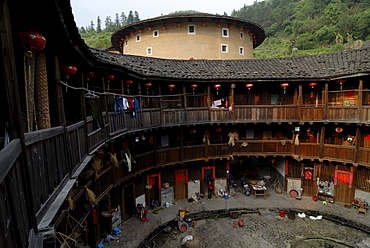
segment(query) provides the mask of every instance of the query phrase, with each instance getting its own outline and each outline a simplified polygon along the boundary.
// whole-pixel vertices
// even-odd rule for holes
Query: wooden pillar
[[[328,118],[328,91],[329,89],[328,82],[325,82],[324,90],[323,94],[322,98],[323,96],[324,111],[323,116],[323,120],[327,120]]]
[[[302,109],[303,101],[303,97],[302,97],[303,95],[302,84],[299,84],[298,93],[298,117],[300,122],[302,121],[303,117],[303,107]]]
[[[35,81],[35,94],[36,124],[38,129],[44,129],[51,128],[50,120],[49,99],[48,89],[47,72],[47,67],[46,56],[44,52],[40,52],[36,54]]]
[[[325,126],[323,126],[321,127],[320,140],[319,150],[318,152],[319,158],[323,158],[324,154],[325,145],[324,147],[325,138],[324,140],[325,134]]]
[[[81,112],[84,123],[84,136],[85,142],[86,154],[88,154],[90,148],[89,145],[88,139],[87,122],[87,116],[86,105],[85,96],[86,92],[82,90],[80,92],[81,111]],[[86,85],[84,76],[83,72],[80,72],[79,77],[80,86],[83,88],[85,88],[85,84]]]
[[[184,111],[185,113],[184,114],[185,118],[184,123],[188,124],[189,120],[188,119],[187,101],[186,87],[187,86],[183,85],[183,97]]]
[[[211,121],[211,96],[210,89],[210,85],[207,85],[207,97],[208,111],[209,109],[208,113],[208,117],[209,119],[207,120]]]
[[[234,90],[235,88],[235,84],[231,84],[230,94],[229,107],[230,107],[232,111],[230,113],[231,117],[231,121],[234,122],[235,122],[234,107],[234,101],[235,97],[234,99],[235,94]]]
[[[364,121],[363,114],[363,78],[361,78],[359,79],[359,83],[358,100],[358,117],[357,122],[362,122]]]

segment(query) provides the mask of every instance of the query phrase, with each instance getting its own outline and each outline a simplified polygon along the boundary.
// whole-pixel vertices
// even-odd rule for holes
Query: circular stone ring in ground
[[[161,226],[167,230],[164,232],[159,232],[145,241],[156,245],[156,247],[247,247],[259,248],[260,247],[292,247],[296,248],[321,247],[370,247],[370,230],[361,230],[349,226],[342,222],[338,223],[327,219],[339,220],[341,217],[326,216],[323,218],[318,218],[307,212],[304,218],[299,217],[292,219],[280,216],[279,211],[264,211],[263,214],[251,211],[246,214],[240,213],[236,219],[231,218],[224,209],[224,215],[212,216],[212,213],[207,213],[204,219],[200,219],[195,217],[191,227],[185,232],[181,232],[175,225],[165,226]],[[182,241],[187,235],[191,235],[193,239],[188,241],[182,246]],[[243,221],[244,226],[237,225],[239,221]]]

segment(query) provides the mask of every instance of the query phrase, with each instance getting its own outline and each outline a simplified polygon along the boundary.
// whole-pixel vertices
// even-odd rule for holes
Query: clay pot
[[[318,201],[318,196],[314,195],[312,198],[313,201]]]

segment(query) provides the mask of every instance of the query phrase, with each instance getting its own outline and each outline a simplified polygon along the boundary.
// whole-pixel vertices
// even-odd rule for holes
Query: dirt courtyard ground
[[[216,248],[231,247],[246,247],[261,248],[292,247],[297,248],[320,247],[353,247],[366,248],[370,247],[370,236],[369,234],[353,228],[344,226],[324,219],[318,220],[313,220],[308,217],[302,218],[297,216],[293,219],[286,217],[281,217],[275,213],[261,215],[257,213],[251,214],[242,214],[236,219],[229,218],[205,219],[194,221],[189,229],[185,232],[180,232],[178,228],[172,228],[166,232],[163,232],[153,239],[156,248],[193,247],[212,247]],[[189,240],[182,244],[183,239],[188,235],[192,236],[193,240]],[[242,228],[237,223],[241,220],[245,223]]]

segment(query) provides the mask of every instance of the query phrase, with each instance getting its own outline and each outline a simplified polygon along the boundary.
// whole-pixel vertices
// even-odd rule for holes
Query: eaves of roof
[[[95,56],[98,61],[120,67],[125,70],[142,78],[153,78],[171,80],[198,80],[202,81],[213,80],[291,80],[328,79],[358,74],[370,74],[370,48],[333,53],[316,55],[269,59],[228,60],[177,60],[163,59],[148,57],[116,54],[101,50],[90,49],[91,53]]]

